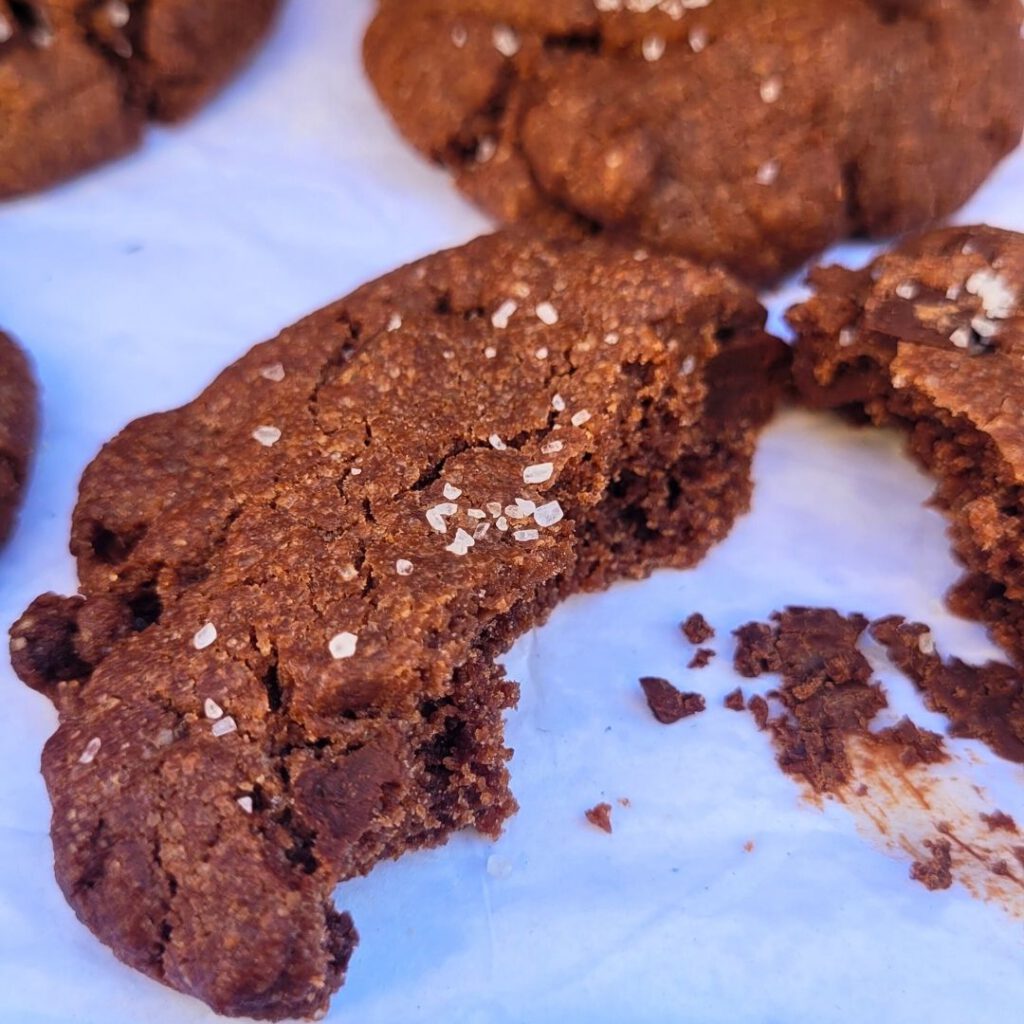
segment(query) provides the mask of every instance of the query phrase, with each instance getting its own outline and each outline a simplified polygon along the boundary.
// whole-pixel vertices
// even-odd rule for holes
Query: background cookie
[[[72,537],[83,597],[38,599],[12,630],[13,663],[24,680],[56,701],[63,723],[46,747],[42,764],[54,805],[53,834],[58,881],[81,919],[128,963],[229,1013],[274,1018],[318,1013],[341,982],[356,939],[352,921],[332,904],[334,885],[406,850],[439,843],[467,825],[493,836],[516,806],[508,788],[502,714],[518,693],[493,660],[565,595],[664,565],[693,565],[749,505],[750,461],[757,433],[776,403],[788,363],[787,347],[763,332],[764,312],[751,294],[721,274],[596,243],[547,245],[517,234],[499,234],[407,267],[324,309],[242,358],[187,407],[135,422],[105,448],[83,477]]]
[[[239,67],[266,31],[279,4],[276,0],[0,0],[0,198],[40,189],[136,147],[147,120],[175,121],[189,115]]]
[[[938,480],[934,503],[950,517],[953,546],[969,571],[950,598],[954,611],[987,622],[994,636],[1020,663],[1024,658],[1024,569],[1019,558],[1024,541],[1021,481],[1024,477],[1024,389],[1021,372],[1024,348],[1024,235],[987,227],[942,229],[913,240],[859,272],[837,267],[815,270],[810,278],[816,296],[788,314],[798,333],[794,371],[801,397],[812,407],[848,410],[873,422],[907,428],[912,452]]]
[[[999,159],[1019,142],[1024,114],[1024,51],[1019,0],[929,0],[917,2],[786,0],[719,0],[705,3],[665,0],[383,0],[363,43],[367,72],[402,132],[423,152],[451,169],[460,188],[501,221],[529,218],[555,228],[592,224],[634,232],[650,242],[708,262],[721,261],[751,280],[772,282],[830,243],[852,234],[885,235],[919,227],[956,209],[976,189]]]
[[[5,335],[0,332],[0,546],[6,540],[13,526],[27,476],[37,421],[36,388],[28,362],[18,347]]]

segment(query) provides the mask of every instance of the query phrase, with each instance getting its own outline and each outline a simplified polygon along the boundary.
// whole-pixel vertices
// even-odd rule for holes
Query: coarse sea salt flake
[[[461,527],[457,531],[454,539],[451,544],[446,546],[446,550],[458,556],[465,556],[474,544],[474,537]]]
[[[270,447],[276,444],[280,440],[282,433],[280,429],[274,426],[262,425],[252,432],[252,436],[259,444],[265,447]]]
[[[506,329],[512,316],[514,315],[518,308],[518,304],[513,300],[509,299],[502,303],[494,313],[491,318],[492,326],[498,329]]]
[[[564,513],[558,501],[551,501],[537,508],[534,514],[534,520],[538,526],[544,528],[552,526],[561,521],[564,517]]]
[[[216,737],[221,737],[229,734],[237,730],[237,723],[233,717],[228,716],[217,720],[211,725],[211,733]]]
[[[204,650],[213,644],[216,640],[218,635],[217,630],[213,623],[208,622],[194,634],[192,642],[195,650]]]
[[[535,308],[535,314],[546,326],[552,326],[559,321],[559,314],[555,307],[549,302],[545,301],[538,304]]]
[[[93,737],[87,744],[78,760],[80,764],[86,765],[92,763],[98,753],[101,746],[101,740],[97,737]]]
[[[447,525],[445,518],[456,514],[457,510],[457,506],[451,502],[442,502],[426,510],[425,515],[429,525],[438,533],[447,533]]]
[[[333,636],[330,640],[328,646],[329,651],[333,659],[338,660],[346,659],[352,657],[356,652],[358,641],[358,637],[354,634],[345,630]]]
[[[495,48],[504,56],[508,58],[514,57],[520,50],[520,41],[518,35],[511,27],[502,24],[495,26],[492,35],[492,41]]]
[[[552,463],[548,462],[527,466],[523,472],[523,479],[525,483],[532,484],[542,483],[550,480],[554,472],[554,467]]]

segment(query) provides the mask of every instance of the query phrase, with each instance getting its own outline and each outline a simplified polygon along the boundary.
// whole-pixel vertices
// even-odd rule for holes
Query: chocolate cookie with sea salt
[[[331,902],[336,883],[469,826],[494,836],[513,809],[501,716],[518,695],[494,659],[564,596],[663,566],[692,566],[748,506],[751,451],[787,377],[788,350],[763,331],[764,313],[753,295],[724,276],[673,258],[648,258],[598,241],[549,243],[507,232],[422,261],[375,282],[252,350],[184,408],[136,421],[106,447],[85,473],[71,531],[81,595],[40,597],[11,631],[17,673],[55,701],[62,723],[43,754],[52,805],[57,879],[80,918],[126,962],[226,1013],[270,1019],[319,1014],[340,984],[357,939],[352,921]]]
[[[137,147],[147,121],[174,122],[187,117],[238,70],[267,32],[280,0],[0,0],[0,199],[42,189]]]
[[[960,206],[1020,139],[1024,113],[1024,48],[1020,0],[830,0],[381,0],[364,42],[365,67],[383,103],[411,144],[451,171],[460,188],[500,221],[526,220],[554,230],[608,228],[709,263],[721,262],[755,282],[773,282],[831,243],[851,235],[883,236],[924,226]]]
[[[6,541],[12,529],[27,479],[37,426],[37,391],[34,379],[26,357],[10,338],[0,332],[0,546]]]
[[[968,571],[949,597],[954,610],[988,623],[995,638],[1020,662],[1024,655],[1024,507],[1024,235],[985,226],[943,229],[910,241],[859,272],[836,267],[816,270],[809,277],[815,296],[788,314],[798,334],[794,371],[799,392],[811,407],[844,409],[878,424],[895,424],[908,432],[911,451],[938,480],[934,503],[948,515],[954,548]]]

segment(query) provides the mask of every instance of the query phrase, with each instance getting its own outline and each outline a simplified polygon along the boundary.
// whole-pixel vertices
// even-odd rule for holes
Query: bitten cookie
[[[189,115],[237,70],[269,28],[280,0],[0,0],[0,199],[44,188],[137,147],[147,120],[174,122]]]
[[[502,222],[526,219],[555,230],[597,226],[634,234],[651,244],[710,263],[721,262],[754,282],[773,282],[821,249],[850,235],[881,236],[918,228],[953,211],[977,189],[999,159],[1019,143],[1024,116],[1024,48],[1020,0],[706,0],[382,0],[363,44],[368,75],[403,133],[422,152],[451,170],[460,188]]]
[[[331,904],[335,884],[468,825],[494,836],[514,807],[501,716],[518,695],[494,659],[566,595],[666,565],[692,566],[749,505],[751,451],[788,375],[788,349],[763,331],[764,312],[748,290],[676,258],[648,258],[599,242],[553,244],[508,232],[426,259],[363,288],[248,353],[187,407],[132,423],[85,472],[71,532],[83,596],[39,598],[12,630],[13,660],[20,677],[55,700],[62,719],[42,758],[52,804],[57,879],[80,918],[126,962],[226,1013],[270,1019],[318,1014],[342,980],[357,937],[351,920]]]
[[[814,271],[809,279],[816,295],[788,315],[798,334],[794,372],[802,398],[812,407],[846,409],[877,424],[894,424],[908,430],[911,451],[939,481],[934,501],[949,516],[953,545],[968,572],[949,597],[954,610],[987,623],[997,641],[1020,662],[1024,657],[1024,424],[1024,236],[986,226],[940,230],[914,239],[859,272],[833,267]]]
[[[27,359],[10,338],[0,332],[0,546],[6,541],[12,529],[27,478],[37,423],[37,390]]]

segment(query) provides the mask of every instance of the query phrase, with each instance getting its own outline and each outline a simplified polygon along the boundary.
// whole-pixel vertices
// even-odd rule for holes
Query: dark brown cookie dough
[[[923,226],[955,210],[981,184],[997,161],[1019,143],[1024,116],[1024,51],[1019,0],[708,0],[382,0],[364,42],[364,59],[371,81],[401,130],[419,150],[451,170],[460,188],[502,221],[525,219],[554,230],[598,226],[634,234],[651,244],[710,263],[721,262],[754,281],[773,282],[834,241],[856,234],[882,236]]]
[[[240,67],[269,28],[280,0],[0,0],[0,199],[44,188],[136,147],[147,120],[173,122],[188,116]]]
[[[230,366],[194,403],[137,421],[110,443],[84,475],[71,533],[82,597],[38,599],[11,631],[14,665],[24,681],[53,697],[62,723],[44,751],[58,880],[80,918],[128,963],[226,1013],[272,1018],[318,1014],[341,982],[356,939],[352,923],[331,904],[336,884],[404,851],[441,842],[467,825],[494,836],[513,809],[501,715],[518,693],[493,660],[565,595],[666,566],[692,566],[748,506],[752,449],[787,376],[788,350],[763,332],[764,312],[746,288],[675,258],[635,259],[633,250],[502,233],[406,267],[313,315]]]
[[[37,427],[37,389],[27,359],[10,338],[0,332],[0,546],[6,541],[12,529],[27,478]]]
[[[987,623],[997,641],[1020,662],[1024,653],[1024,417],[1024,236],[986,226],[944,229],[913,239],[863,271],[830,268],[813,271],[810,279],[816,295],[788,314],[798,334],[794,372],[803,400],[813,407],[842,409],[877,424],[896,425],[907,430],[911,452],[938,480],[933,502],[948,515],[953,545],[968,572],[949,598],[954,610]]]

